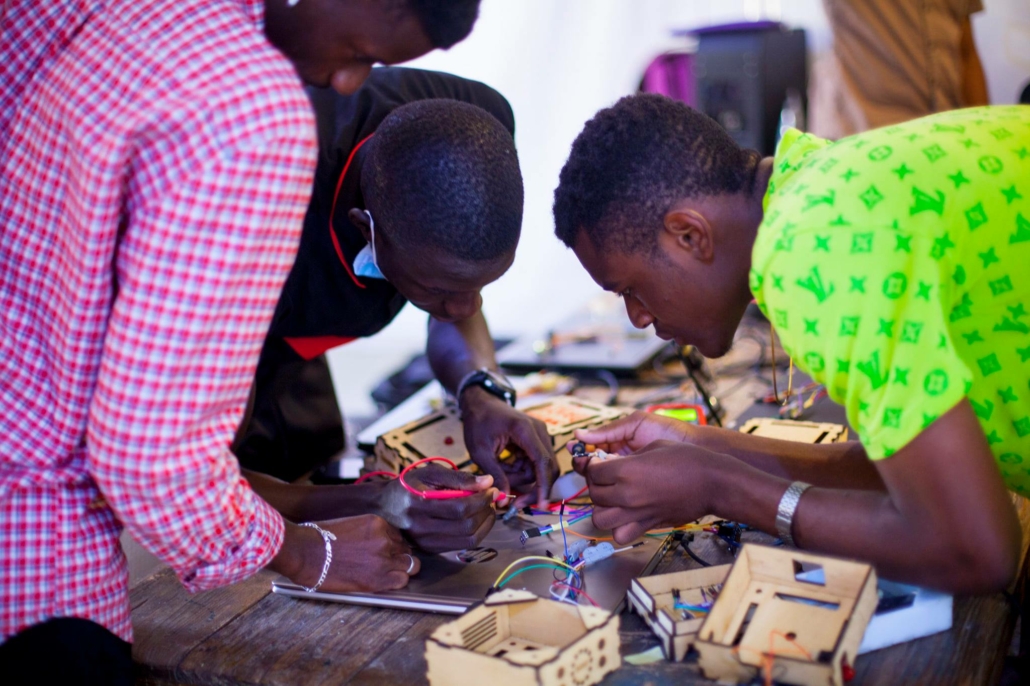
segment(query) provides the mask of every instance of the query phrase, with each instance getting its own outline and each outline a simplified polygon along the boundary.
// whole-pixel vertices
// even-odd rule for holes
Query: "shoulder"
[[[313,138],[313,115],[300,81],[288,59],[267,41],[261,28],[239,0],[178,1],[152,0],[141,2],[115,2],[106,10],[107,31],[125,41],[127,51],[134,53],[145,83],[144,93],[150,100],[149,117],[156,128],[181,123],[228,147],[246,145],[250,141],[291,139],[305,140]]]
[[[343,129],[354,130],[358,138],[372,133],[391,111],[406,104],[427,99],[450,99],[475,105],[492,114],[514,135],[514,114],[509,103],[498,91],[483,83],[440,72],[400,67],[374,68],[364,84],[353,96],[342,96],[323,88],[313,97],[321,126],[325,127],[327,121],[332,119],[338,132]]]

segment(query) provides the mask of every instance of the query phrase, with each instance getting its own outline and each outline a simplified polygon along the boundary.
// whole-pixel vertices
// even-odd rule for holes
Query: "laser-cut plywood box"
[[[427,676],[432,686],[588,686],[598,683],[621,665],[619,646],[619,617],[603,610],[542,599],[526,591],[505,590],[492,595],[457,619],[440,627],[430,635],[426,642]]]
[[[785,419],[763,418],[754,418],[746,422],[740,429],[740,432],[752,435],[812,444],[822,444],[846,441],[848,436],[847,427],[838,424],[809,422]]]
[[[450,459],[462,469],[474,471],[463,438],[463,429],[457,410],[452,407],[447,407],[380,436],[375,447],[378,468],[397,473],[406,466],[424,457],[439,456]],[[623,408],[603,406],[569,396],[559,396],[523,409],[524,413],[542,420],[547,426],[562,474],[571,471],[572,459],[564,445],[572,439],[574,430],[601,426],[623,416],[628,412]]]
[[[666,660],[683,661],[704,621],[703,617],[683,619],[681,612],[675,609],[674,590],[678,592],[684,603],[699,605],[707,601],[700,591],[724,583],[732,565],[727,564],[639,578],[632,580],[627,596],[630,606],[639,614],[658,637]]]
[[[876,574],[871,565],[792,550],[748,544],[743,547],[732,567],[716,601],[701,626],[693,645],[699,654],[699,665],[706,677],[726,682],[750,682],[768,665],[775,681],[806,686],[844,685],[844,673],[853,667],[863,635],[878,603]]]

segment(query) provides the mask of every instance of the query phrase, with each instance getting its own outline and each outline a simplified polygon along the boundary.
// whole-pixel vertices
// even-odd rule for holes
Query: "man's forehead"
[[[613,257],[610,251],[598,248],[585,230],[580,230],[574,245],[573,250],[584,268],[595,282],[603,289],[609,291],[616,291],[620,289],[616,274],[619,257]]]

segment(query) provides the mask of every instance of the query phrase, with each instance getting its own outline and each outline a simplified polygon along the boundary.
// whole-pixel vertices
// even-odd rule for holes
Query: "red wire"
[[[410,486],[404,479],[405,475],[417,466],[431,462],[443,462],[450,466],[452,469],[457,470],[457,466],[449,459],[441,457],[429,457],[417,461],[408,466],[401,471],[398,478],[402,486],[411,493],[426,499],[449,499],[472,496],[476,494],[476,491],[460,490],[447,490],[423,491]]]
[[[566,583],[557,581],[553,583],[553,585],[562,586],[568,588],[581,595],[585,598],[592,604],[596,607],[600,607],[598,603],[587,594],[586,592],[579,588],[574,587]]]
[[[397,478],[397,475],[391,472],[387,471],[375,471],[368,473],[361,476],[355,481],[355,484],[359,484],[371,478],[378,476],[386,476],[392,479]]]

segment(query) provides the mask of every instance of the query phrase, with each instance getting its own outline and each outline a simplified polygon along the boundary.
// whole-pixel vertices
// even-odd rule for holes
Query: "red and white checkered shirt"
[[[264,335],[296,250],[316,160],[314,119],[292,64],[263,37],[263,0],[0,0],[0,640],[53,615],[89,618],[131,641],[126,561],[117,540],[123,524],[135,538],[169,564],[192,591],[234,582],[265,566],[282,545],[283,519],[244,482],[228,446],[243,412]]]

